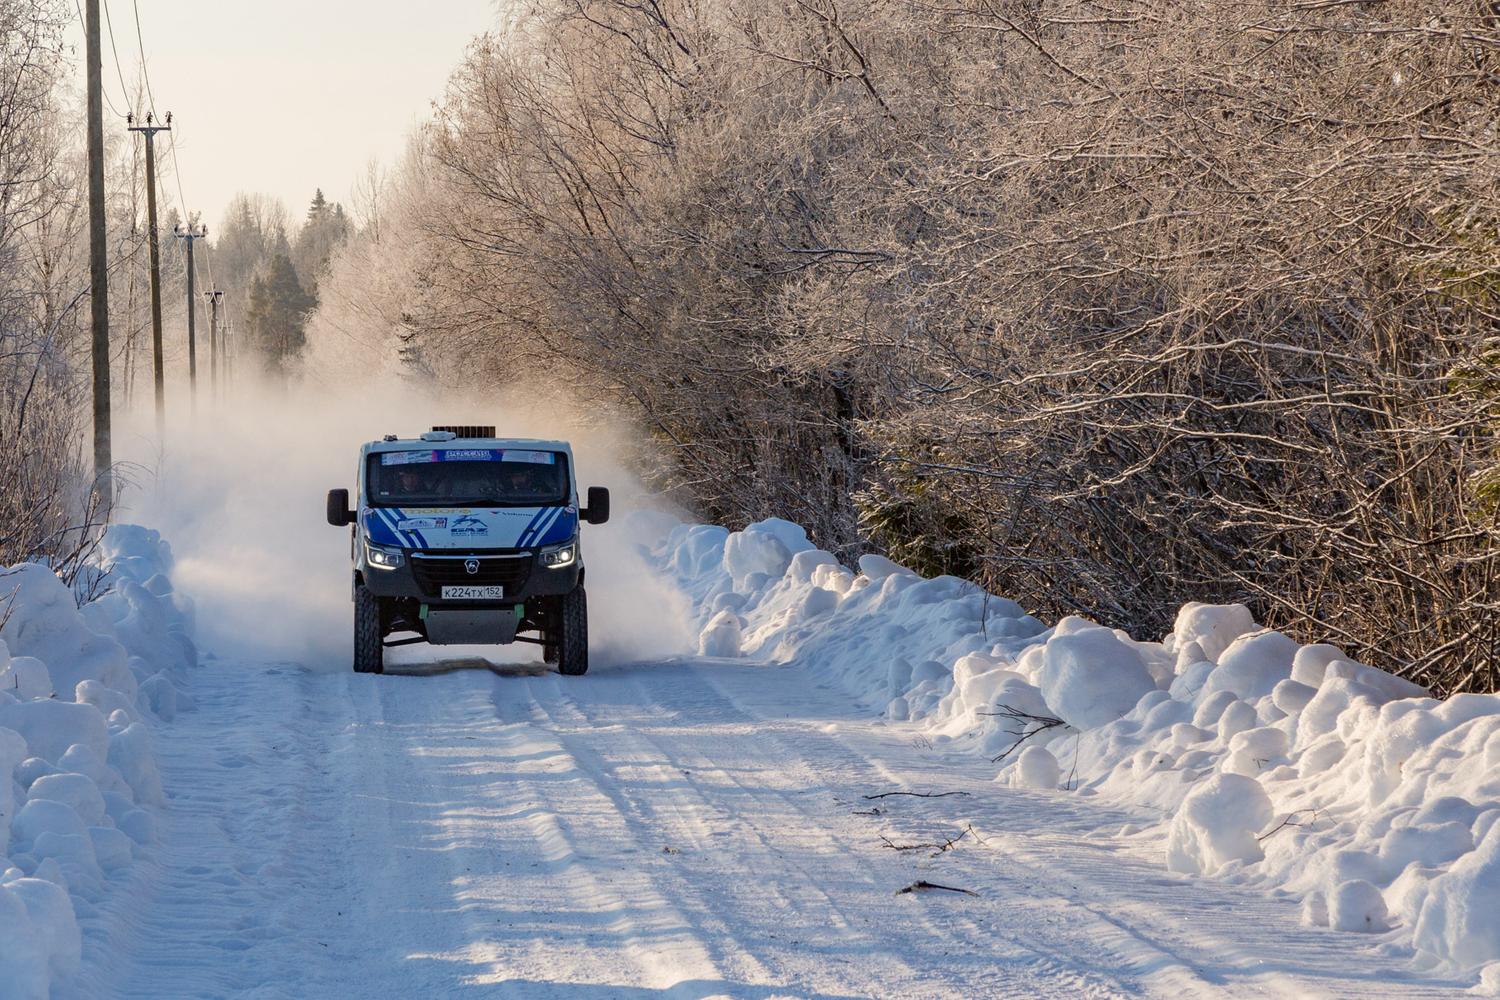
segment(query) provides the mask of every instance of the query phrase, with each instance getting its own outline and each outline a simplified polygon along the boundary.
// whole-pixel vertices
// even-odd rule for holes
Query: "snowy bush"
[[[177,686],[196,657],[190,637],[191,608],[173,595],[169,581],[170,552],[157,533],[133,526],[114,526],[106,534],[98,550],[111,571],[100,579],[107,591],[80,610],[69,588],[44,566],[23,564],[0,570],[0,586],[15,593],[0,639],[0,944],[0,995],[19,1000],[45,998],[77,970],[82,948],[74,901],[98,902],[155,836],[149,810],[165,801],[150,744],[150,727],[187,700],[177,697]]]
[[[1094,728],[1124,716],[1147,691],[1155,690],[1156,684],[1136,650],[1107,629],[1094,626],[1072,634],[1055,636],[1046,643],[1039,686],[1048,703],[1060,718],[1080,729]]]
[[[1188,794],[1171,825],[1167,845],[1167,867],[1174,871],[1196,874],[1213,874],[1231,861],[1256,862],[1264,856],[1256,836],[1267,828],[1273,813],[1271,801],[1257,780],[1242,775],[1222,773],[1208,778]]]
[[[1383,895],[1377,887],[1367,881],[1356,879],[1339,884],[1333,891],[1328,902],[1329,925],[1336,930],[1355,932],[1378,932],[1388,929],[1388,912]]]
[[[1057,789],[1061,781],[1061,769],[1058,761],[1045,747],[1032,746],[1024,749],[1019,756],[1015,770],[1017,783],[1024,787],[1043,789]]]
[[[722,610],[702,630],[699,641],[699,653],[704,656],[727,657],[739,656],[740,650],[742,623],[732,611]]]

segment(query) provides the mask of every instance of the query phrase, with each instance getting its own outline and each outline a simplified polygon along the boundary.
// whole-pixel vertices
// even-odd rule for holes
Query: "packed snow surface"
[[[1243,607],[1185,606],[1163,641],[1142,641],[1074,616],[1048,627],[1017,604],[951,578],[926,579],[876,555],[849,569],[784,520],[736,531],[640,518],[600,528],[642,541],[633,563],[599,574],[603,582],[645,573],[676,597],[639,605],[640,630],[693,636],[678,655],[599,660],[586,678],[561,678],[537,662],[498,663],[427,647],[402,652],[385,676],[354,675],[341,663],[267,661],[225,645],[197,666],[190,607],[172,592],[166,545],[140,528],[111,533],[107,593],[81,608],[49,572],[30,566],[6,571],[21,595],[5,633],[0,709],[0,897],[0,996],[401,996],[710,997],[1436,996],[1500,989],[1500,698],[1468,695],[1441,701],[1328,645],[1305,645],[1257,625]]]

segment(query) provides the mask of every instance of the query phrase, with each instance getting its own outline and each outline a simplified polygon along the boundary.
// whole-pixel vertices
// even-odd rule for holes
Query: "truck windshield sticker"
[[[429,463],[436,460],[436,453],[429,451],[398,451],[381,453],[381,464],[387,466],[424,463]]]
[[[505,449],[446,449],[444,450],[394,451],[381,453],[381,464],[387,466],[464,461],[512,462],[534,464],[553,465],[557,463],[557,453],[548,451]]]

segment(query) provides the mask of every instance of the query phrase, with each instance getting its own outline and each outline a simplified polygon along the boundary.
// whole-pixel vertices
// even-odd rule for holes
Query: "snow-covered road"
[[[600,667],[583,679],[470,660],[413,662],[384,677],[212,659],[196,676],[197,709],[160,731],[157,747],[171,806],[163,821],[160,869],[143,877],[124,926],[95,949],[79,984],[85,994],[116,997],[426,997],[480,995],[604,998],[656,995],[756,997],[1377,996],[1450,995],[1366,938],[1301,927],[1294,904],[1229,885],[1165,873],[1160,839],[1117,832],[1139,818],[1076,795],[1001,788],[983,758],[938,752],[906,727],[869,718],[803,666],[683,659]],[[972,828],[950,851],[895,851],[886,845],[944,841]],[[977,896],[935,891],[897,895],[918,878],[975,891]],[[940,798],[862,797],[896,790],[953,793]]]

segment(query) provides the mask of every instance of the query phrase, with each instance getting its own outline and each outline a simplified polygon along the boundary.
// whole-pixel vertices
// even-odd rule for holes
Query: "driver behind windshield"
[[[407,464],[395,468],[391,483],[384,494],[400,499],[410,500],[414,498],[439,497],[447,495],[449,485],[444,477],[436,475],[433,465]]]
[[[395,482],[396,490],[400,495],[409,496],[423,492],[425,485],[424,478],[417,469],[409,465],[400,467],[396,471]]]
[[[523,465],[518,465],[503,471],[501,475],[502,487],[502,495],[513,501],[522,501],[538,498],[548,492],[546,485],[539,482],[536,468]]]

